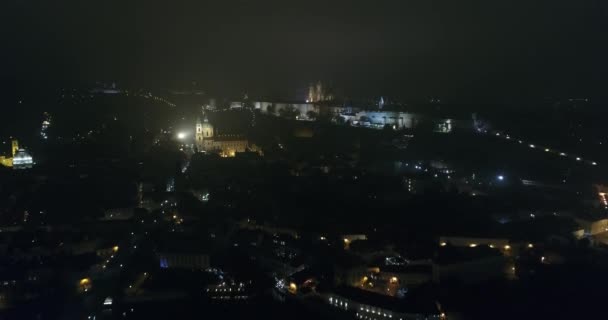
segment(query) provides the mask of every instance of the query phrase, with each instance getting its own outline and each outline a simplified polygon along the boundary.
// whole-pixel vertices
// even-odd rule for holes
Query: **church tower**
[[[214,135],[214,131],[213,127],[206,116],[205,115],[202,125],[201,129],[202,127],[203,140],[207,139],[212,140]]]
[[[213,149],[213,145],[214,129],[212,125],[206,116],[204,116],[204,120],[201,122],[200,118],[197,118],[196,126],[195,141],[196,146],[199,152],[205,151],[209,151]]]
[[[200,118],[197,118],[196,124],[195,141],[196,149],[197,147],[198,151],[203,151],[203,135],[202,124]]]

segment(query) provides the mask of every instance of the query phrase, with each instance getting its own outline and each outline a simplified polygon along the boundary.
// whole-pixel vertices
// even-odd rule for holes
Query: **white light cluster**
[[[346,311],[348,308],[348,301],[344,300],[341,300],[337,298],[333,299],[335,298],[330,297],[329,300],[329,302],[332,306],[337,307],[344,308]]]

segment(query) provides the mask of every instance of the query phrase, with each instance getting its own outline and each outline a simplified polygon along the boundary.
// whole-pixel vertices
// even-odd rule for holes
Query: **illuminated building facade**
[[[347,287],[338,287],[334,292],[323,295],[327,303],[336,309],[350,314],[354,313],[357,319],[372,320],[406,320],[415,319],[438,320],[445,320],[446,316],[438,302],[431,299],[420,299],[424,301],[411,302],[407,299],[396,299],[391,297],[387,297],[374,293]]]
[[[420,116],[409,112],[387,111],[360,111],[350,114],[343,114],[339,115],[347,122],[361,126],[381,129],[388,125],[395,129],[401,129],[405,128],[410,129],[415,127],[420,120]]]
[[[216,152],[223,157],[234,157],[236,153],[250,151],[259,152],[257,147],[249,144],[248,140],[241,136],[237,135],[220,135],[216,134],[214,127],[209,121],[207,117],[205,116],[202,122],[198,118],[196,125],[195,144],[199,152]]]
[[[600,206],[605,209],[608,209],[608,187],[607,187],[603,185],[595,185],[595,187],[597,191],[597,198],[599,201]]]
[[[242,282],[233,282],[221,282],[217,284],[208,285],[206,289],[206,293],[208,297],[212,299],[227,300],[245,300],[250,298],[250,291],[246,283]]]
[[[448,118],[431,117],[420,113],[415,113],[404,111],[394,111],[386,110],[386,101],[383,97],[376,107],[371,107],[367,109],[360,107],[355,107],[329,102],[311,102],[308,98],[306,103],[296,102],[280,102],[258,101],[253,102],[254,109],[258,110],[262,113],[276,116],[280,116],[285,113],[295,114],[295,120],[314,120],[319,116],[323,116],[329,118],[335,118],[340,117],[343,122],[351,125],[369,128],[382,129],[388,126],[394,129],[412,129],[424,122],[428,122],[432,123],[434,132],[449,133],[456,129],[469,129],[474,128],[475,120],[462,118],[458,119]]]

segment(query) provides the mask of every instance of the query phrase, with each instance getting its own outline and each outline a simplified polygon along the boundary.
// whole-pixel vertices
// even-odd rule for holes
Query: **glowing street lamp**
[[[180,132],[178,133],[177,134],[177,138],[180,140],[182,140],[186,138],[187,137],[187,133],[185,132]]]

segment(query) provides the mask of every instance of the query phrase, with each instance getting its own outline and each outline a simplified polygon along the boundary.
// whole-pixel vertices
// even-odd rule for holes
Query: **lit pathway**
[[[497,131],[480,131],[483,133],[487,133],[495,136],[502,139],[512,141],[523,145],[527,145],[527,147],[531,149],[535,149],[556,155],[556,156],[565,157],[573,160],[579,162],[589,165],[593,166],[597,166],[598,164],[597,162],[587,159],[582,158],[581,156],[569,154],[560,151],[555,149],[541,146],[532,143],[526,142],[523,140],[517,139],[503,132]]]

